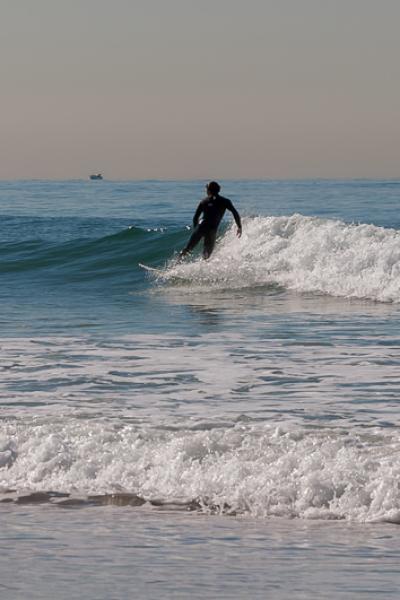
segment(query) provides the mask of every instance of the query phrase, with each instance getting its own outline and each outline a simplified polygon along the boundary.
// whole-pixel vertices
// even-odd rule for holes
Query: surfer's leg
[[[184,257],[186,254],[190,253],[199,242],[203,236],[204,234],[203,229],[199,226],[197,227],[196,227],[191,236],[185,248],[179,253],[180,257]]]
[[[204,238],[203,257],[204,259],[208,259],[211,255],[215,246],[217,231],[216,229],[210,229],[205,233]]]

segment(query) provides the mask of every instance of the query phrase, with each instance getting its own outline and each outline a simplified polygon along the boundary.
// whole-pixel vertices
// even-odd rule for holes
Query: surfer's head
[[[207,193],[210,196],[215,196],[219,194],[220,189],[221,189],[219,184],[215,181],[212,181],[208,183],[206,187]]]

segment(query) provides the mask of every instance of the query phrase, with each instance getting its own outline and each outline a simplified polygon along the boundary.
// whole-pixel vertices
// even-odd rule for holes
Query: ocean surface
[[[192,215],[204,192],[204,181],[1,181],[0,185],[0,600],[31,599],[221,598],[326,599],[399,598],[400,586],[400,200],[400,181],[222,181],[222,193],[233,201],[243,218],[243,236],[238,240],[230,213],[225,216],[214,255],[204,262],[197,251],[186,262],[176,263],[176,255],[189,238]],[[139,263],[158,268],[158,272],[146,272]]]

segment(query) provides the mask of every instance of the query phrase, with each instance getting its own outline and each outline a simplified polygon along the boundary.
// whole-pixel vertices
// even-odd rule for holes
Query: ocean
[[[232,199],[243,220],[243,236],[239,239],[230,213],[225,216],[214,255],[204,262],[198,249],[187,261],[176,263],[177,254],[189,238],[192,215],[204,192],[205,181],[0,181],[0,600],[51,599],[199,598],[347,599],[398,598],[400,586],[398,529],[400,522],[400,180],[222,181],[222,194]],[[146,272],[139,263],[158,268],[158,272]]]

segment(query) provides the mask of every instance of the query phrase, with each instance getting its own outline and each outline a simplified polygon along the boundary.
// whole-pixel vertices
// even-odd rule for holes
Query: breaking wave
[[[238,240],[233,227],[224,235],[213,256],[208,262],[198,259],[191,262],[171,265],[159,275],[159,279],[168,282],[178,281],[202,287],[237,288],[277,285],[302,293],[326,294],[340,297],[366,299],[384,302],[400,302],[400,231],[364,224],[347,224],[342,221],[309,217],[295,214],[288,217],[258,217],[245,219],[242,238]]]

